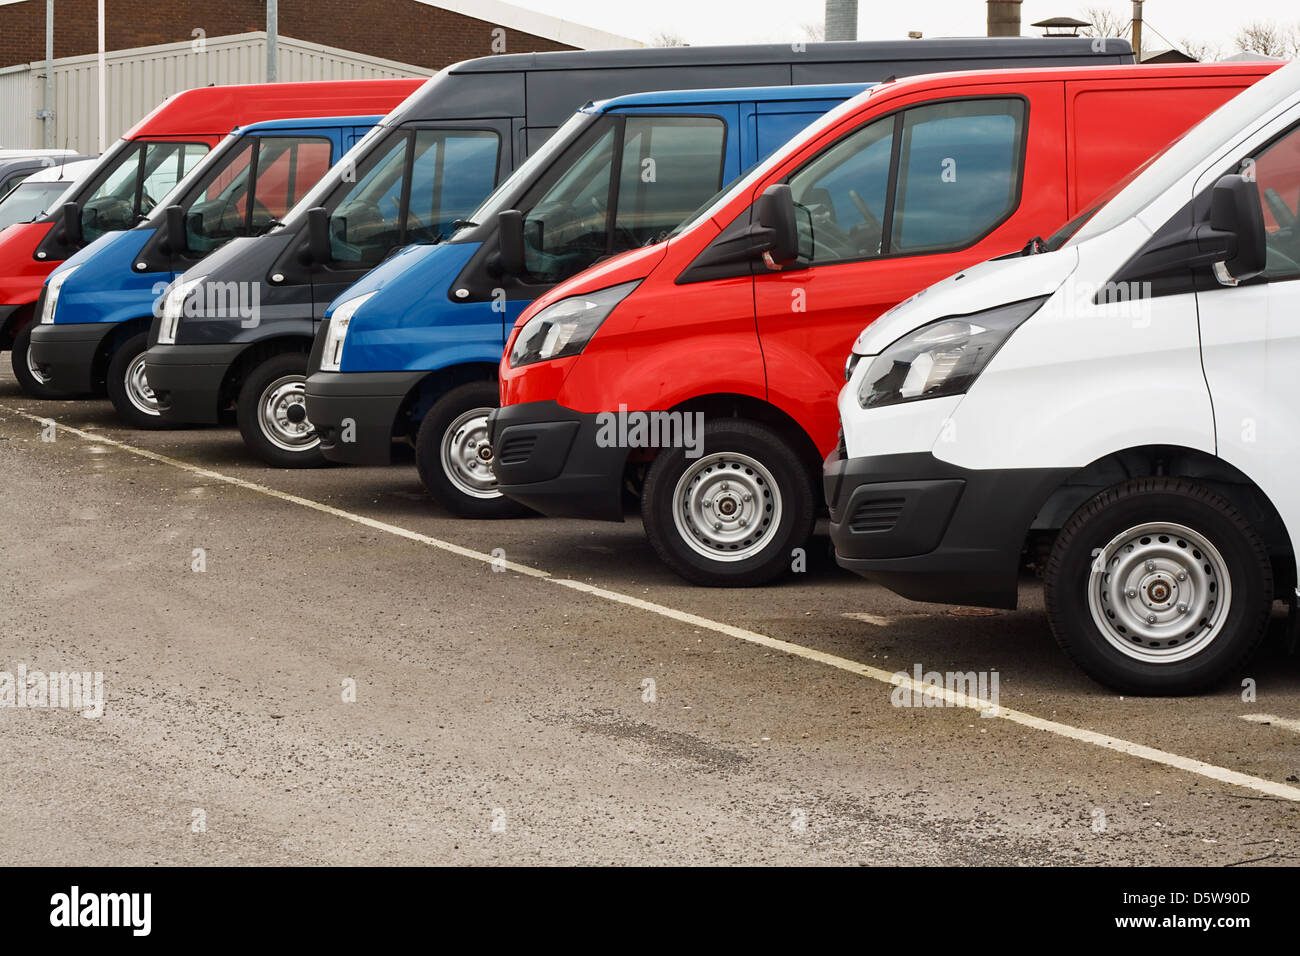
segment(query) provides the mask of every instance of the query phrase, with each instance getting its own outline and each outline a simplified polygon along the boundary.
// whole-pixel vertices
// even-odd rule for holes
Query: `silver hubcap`
[[[305,396],[305,377],[300,375],[288,375],[274,381],[263,391],[259,407],[259,423],[263,433],[269,441],[279,449],[291,452],[305,451],[315,447],[320,441],[306,415]]]
[[[456,488],[465,494],[475,498],[488,499],[501,497],[491,468],[492,452],[488,439],[488,418],[492,408],[476,408],[465,412],[452,421],[445,431],[441,443],[441,464],[444,472]]]
[[[1231,582],[1224,559],[1209,540],[1186,526],[1164,523],[1150,523],[1131,528],[1114,537],[1095,558],[1088,584],[1089,607],[1094,622],[1108,642],[1127,657],[1147,663],[1172,663],[1189,658],[1204,650],[1221,632],[1231,607]]]
[[[688,468],[679,480],[674,491],[674,520],[678,532],[692,549],[711,560],[727,562],[741,561],[763,551],[775,534],[782,516],[782,501],[779,487],[769,471],[756,460],[741,454],[717,453],[702,457]]]
[[[133,359],[127,368],[125,376],[125,391],[128,399],[134,408],[147,415],[158,416],[160,413],[156,398],[152,390],[148,385],[145,373],[145,355],[142,353]]]
[[[30,344],[29,345],[26,352],[26,364],[30,375],[40,384],[48,384],[48,379],[39,369],[33,359]]]

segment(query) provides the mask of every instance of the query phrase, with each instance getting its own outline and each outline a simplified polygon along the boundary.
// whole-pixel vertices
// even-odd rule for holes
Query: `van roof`
[[[503,54],[456,63],[437,74],[385,119],[385,126],[415,121],[518,116],[526,112],[529,127],[556,127],[595,94],[611,97],[651,90],[756,87],[875,81],[891,76],[945,70],[956,61],[1006,66],[1133,62],[1132,47],[1124,40],[1107,40],[1104,46],[1086,38],[947,38],[930,40],[763,44]]]
[[[358,126],[374,126],[385,114],[359,116],[332,116],[291,118],[261,121],[234,128],[233,133],[248,134],[277,131],[285,129],[316,129]]]
[[[80,159],[70,162],[44,167],[27,177],[23,182],[72,182],[78,180],[92,171],[99,162],[95,157],[90,159]]]
[[[844,100],[857,95],[876,84],[858,83],[854,84],[825,84],[801,86],[780,86],[727,88],[700,90],[684,90],[623,95],[588,105],[586,111],[598,113],[617,109],[672,104],[700,104],[741,101],[758,101],[777,102],[828,99]]]
[[[299,117],[335,116],[341,110],[385,114],[398,102],[421,87],[425,78],[388,79],[250,84],[202,87],[183,91],[169,97],[124,134],[123,140],[152,136],[224,135],[237,125],[284,117],[286,112]]]

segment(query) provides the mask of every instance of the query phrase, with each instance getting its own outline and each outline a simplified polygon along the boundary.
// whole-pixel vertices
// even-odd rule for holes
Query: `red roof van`
[[[880,84],[824,116],[664,240],[600,263],[538,298],[517,320],[500,367],[502,406],[490,420],[491,461],[502,493],[545,514],[623,520],[625,492],[637,493],[646,532],[658,555],[686,580],[708,586],[748,586],[766,583],[801,564],[817,516],[819,468],[837,442],[837,398],[852,343],[864,326],[901,301],[972,264],[1025,248],[1099,202],[1102,194],[1161,148],[1279,64],[1197,64],[932,74]]]

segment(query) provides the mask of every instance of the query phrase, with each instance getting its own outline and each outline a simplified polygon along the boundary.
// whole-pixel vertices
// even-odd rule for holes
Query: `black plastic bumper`
[[[392,443],[399,415],[410,392],[430,372],[416,371],[357,373],[317,372],[309,375],[306,386],[307,415],[321,440],[320,450],[328,461],[358,465],[386,465],[392,461]]]
[[[597,441],[597,414],[576,412],[550,401],[512,405],[496,410],[489,418],[489,434],[493,452],[493,469],[502,493],[545,515],[623,521],[622,484],[628,449],[602,446]]]
[[[146,378],[159,403],[163,418],[171,423],[198,424],[219,424],[222,410],[221,392],[227,373],[247,343],[216,345],[152,345],[146,353],[145,363]]]
[[[844,459],[837,449],[825,461],[823,479],[837,561],[844,568],[869,577],[902,596],[917,601],[1008,608],[1016,606],[1022,547],[1031,523],[1050,494],[1072,473],[1069,469],[1028,469],[971,471],[944,462],[927,453]]]
[[[53,390],[71,395],[93,392],[99,384],[96,372],[96,361],[104,341],[120,327],[118,323],[73,323],[69,324],[39,324],[33,328],[31,343],[31,358],[46,380],[46,384]]]

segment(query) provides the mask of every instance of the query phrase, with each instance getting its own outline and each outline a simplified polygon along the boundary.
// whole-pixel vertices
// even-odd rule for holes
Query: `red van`
[[[176,182],[235,127],[266,120],[344,115],[386,114],[424,83],[423,77],[375,80],[258,84],[195,88],[169,97],[106,150],[98,167],[50,212],[29,223],[17,223],[0,232],[0,350],[13,349],[13,369],[28,394],[43,395],[41,385],[32,375],[27,356],[35,304],[47,275],[61,262],[107,231],[132,228]],[[81,221],[66,227],[67,204],[76,202]]]
[[[886,309],[971,264],[1021,249],[1097,203],[1103,192],[1173,139],[1277,65],[1236,64],[1071,68],[926,75],[878,85],[831,112],[660,242],[608,260],[556,287],[528,306],[515,325],[500,367],[502,407],[490,417],[490,457],[502,493],[545,514],[623,520],[625,492],[638,495],[646,533],[660,558],[689,582],[716,586],[759,586],[801,565],[819,508],[818,475],[838,436],[836,399],[854,338]]]

